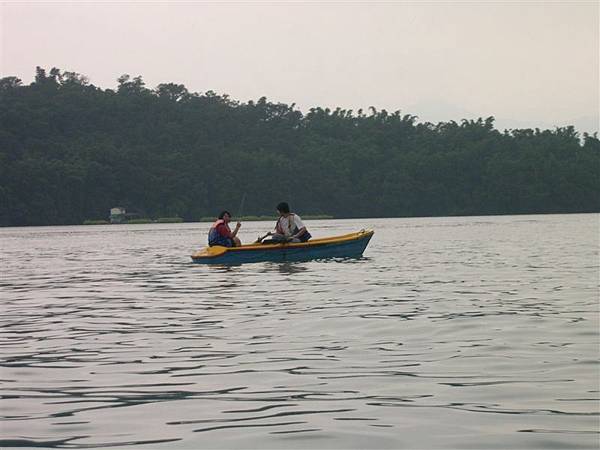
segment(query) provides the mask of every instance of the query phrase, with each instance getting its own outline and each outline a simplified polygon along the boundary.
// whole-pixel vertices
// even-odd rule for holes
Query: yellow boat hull
[[[254,243],[237,247],[227,247],[217,246],[207,247],[191,255],[193,262],[204,264],[237,264],[253,262],[276,261],[296,261],[331,258],[354,258],[361,257],[374,233],[372,230],[361,230],[361,231],[344,235],[324,238],[313,239],[307,242],[303,243],[261,244]]]

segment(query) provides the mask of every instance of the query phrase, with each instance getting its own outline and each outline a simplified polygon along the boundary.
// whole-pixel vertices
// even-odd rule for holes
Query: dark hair
[[[286,214],[290,212],[290,209],[288,203],[284,202],[282,202],[277,205],[276,209],[282,213],[284,213]]]
[[[225,214],[228,214],[231,218],[231,213],[229,211],[225,210],[223,211],[218,215],[218,219],[223,219]]]

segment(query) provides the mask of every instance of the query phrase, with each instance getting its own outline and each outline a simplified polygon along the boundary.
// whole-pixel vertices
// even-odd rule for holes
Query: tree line
[[[385,217],[592,212],[600,212],[600,144],[597,135],[580,134],[571,126],[545,130],[535,129],[495,130],[493,117],[435,123],[421,123],[416,116],[395,111],[313,108],[304,114],[293,105],[266,100],[240,102],[215,92],[193,93],[180,84],[164,83],[150,90],[141,77],[119,76],[117,89],[102,89],[91,84],[84,75],[52,68],[49,72],[38,66],[33,83],[25,85],[17,77],[0,78],[0,226],[78,224],[87,219],[106,219],[110,207],[121,206],[147,217],[180,217],[189,221],[217,214],[222,208],[235,211],[245,193],[245,214],[270,215],[279,201],[288,201],[299,214],[325,214],[341,217]]]

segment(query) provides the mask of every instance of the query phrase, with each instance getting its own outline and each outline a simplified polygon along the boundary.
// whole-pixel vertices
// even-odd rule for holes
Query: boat
[[[301,261],[331,258],[360,258],[374,233],[372,230],[362,230],[353,233],[337,236],[314,239],[301,243],[282,243],[272,244],[256,242],[238,247],[208,246],[201,250],[194,253],[191,257],[194,263],[209,264],[235,265],[244,263],[274,261]]]

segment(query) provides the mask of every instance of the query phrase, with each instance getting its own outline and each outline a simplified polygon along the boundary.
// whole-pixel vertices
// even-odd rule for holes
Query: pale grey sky
[[[271,100],[295,104],[304,111],[313,106],[353,109],[373,107],[390,111],[398,109],[427,121],[496,116],[498,127],[549,127],[573,124],[581,131],[599,131],[599,1],[582,2],[292,2],[84,2],[2,2],[0,76],[14,75],[31,83],[36,65],[84,73],[95,86],[114,88],[120,74],[142,75],[149,88],[161,82],[183,83],[190,91],[227,93],[234,99],[245,101],[265,96]]]

